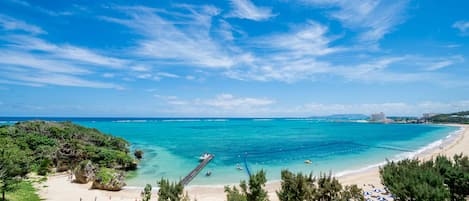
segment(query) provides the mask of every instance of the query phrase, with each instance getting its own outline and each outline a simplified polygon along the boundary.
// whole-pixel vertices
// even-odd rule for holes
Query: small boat
[[[312,164],[312,161],[310,160],[305,160],[304,163],[307,164]]]
[[[244,169],[240,166],[239,162],[236,167],[236,169],[240,170],[240,171]]]
[[[211,176],[212,172],[211,171],[207,171],[205,175],[207,176]]]
[[[199,160],[202,161],[210,157],[210,154],[206,153],[205,153],[199,157]]]

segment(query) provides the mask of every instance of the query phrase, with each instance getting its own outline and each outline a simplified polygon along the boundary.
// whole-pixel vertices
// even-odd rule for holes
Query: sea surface
[[[198,157],[205,152],[214,154],[215,158],[190,184],[195,185],[214,185],[233,184],[248,178],[248,168],[252,173],[262,169],[267,172],[267,177],[271,181],[280,179],[280,171],[285,168],[292,171],[317,174],[324,173],[340,174],[348,171],[355,170],[381,163],[387,159],[397,159],[411,156],[415,153],[431,146],[438,146],[438,142],[456,131],[458,127],[422,124],[383,124],[348,122],[340,122],[324,119],[306,119],[302,118],[294,119],[285,118],[263,119],[241,118],[234,119],[188,118],[152,118],[148,119],[126,118],[39,118],[41,119],[57,121],[69,120],[84,126],[96,128],[103,132],[124,138],[132,143],[132,149],[140,149],[144,150],[144,156],[134,177],[128,179],[127,184],[131,186],[143,186],[148,183],[154,185],[159,178],[166,178],[176,181],[182,178],[198,165]],[[0,118],[0,124],[9,124],[19,121],[27,120],[29,118]],[[205,171],[212,171],[211,177],[205,176]],[[305,164],[304,160],[311,160],[313,164]],[[238,164],[244,170],[237,170]]]

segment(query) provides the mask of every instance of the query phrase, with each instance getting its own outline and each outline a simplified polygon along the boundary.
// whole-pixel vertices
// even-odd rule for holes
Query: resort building
[[[370,121],[375,122],[384,122],[386,119],[386,117],[384,113],[382,112],[378,113],[372,114],[371,115]]]

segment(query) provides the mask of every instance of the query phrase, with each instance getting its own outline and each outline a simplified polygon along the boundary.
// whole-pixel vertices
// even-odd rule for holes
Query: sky
[[[273,0],[155,1],[111,1],[1,0],[0,5],[0,116],[140,117],[302,117],[335,114],[355,113],[366,114],[384,112],[388,115],[407,115],[416,116],[429,112],[441,113],[469,110],[469,1],[453,0],[444,1],[424,0]]]

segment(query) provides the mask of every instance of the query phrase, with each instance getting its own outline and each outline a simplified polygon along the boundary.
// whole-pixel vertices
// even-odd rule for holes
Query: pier
[[[181,184],[185,186],[191,182],[200,172],[214,157],[214,155],[213,154],[209,154],[209,156],[202,161],[201,161],[199,165],[194,169],[185,177],[180,182]]]

